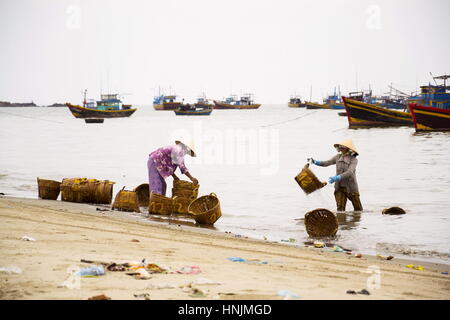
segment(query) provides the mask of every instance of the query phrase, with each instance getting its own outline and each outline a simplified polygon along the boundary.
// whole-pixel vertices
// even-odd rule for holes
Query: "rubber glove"
[[[341,180],[341,176],[339,175],[335,175],[337,176],[330,177],[328,181],[330,184],[334,184],[333,183]]]
[[[316,165],[320,165],[320,161],[315,160],[312,158],[308,158],[308,161],[312,162],[311,163]]]

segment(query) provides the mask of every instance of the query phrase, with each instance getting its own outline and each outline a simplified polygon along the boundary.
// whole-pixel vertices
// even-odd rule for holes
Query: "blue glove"
[[[316,165],[320,165],[320,161],[315,160],[312,158],[308,158],[308,161],[312,161],[310,162]]]
[[[341,176],[339,175],[335,175],[337,176],[330,177],[328,181],[330,184],[334,184],[333,183],[341,180]]]

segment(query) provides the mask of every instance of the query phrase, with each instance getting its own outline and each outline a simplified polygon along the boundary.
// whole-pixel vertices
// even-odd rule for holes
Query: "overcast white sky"
[[[308,100],[312,84],[313,100],[319,100],[339,85],[343,93],[368,88],[369,83],[376,94],[386,92],[390,83],[402,90],[413,91],[417,86],[431,81],[429,73],[438,74],[450,73],[450,55],[449,26],[450,0],[396,0],[392,1],[340,0],[305,1],[297,0],[183,0],[156,1],[126,0],[119,1],[103,0],[0,0],[0,100],[23,102],[33,100],[40,105],[56,102],[81,103],[81,92],[85,87],[91,97],[98,98],[100,89],[132,94],[126,97],[126,102],[150,104],[159,85],[189,99],[193,99],[203,91],[211,98],[222,98],[230,93],[253,92],[260,103],[285,103],[294,90]]]

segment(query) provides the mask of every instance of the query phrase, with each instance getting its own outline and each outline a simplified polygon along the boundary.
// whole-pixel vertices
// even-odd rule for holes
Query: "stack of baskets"
[[[309,164],[307,163],[301,171],[295,178],[296,181],[304,192],[307,194],[309,194],[323,187],[328,183],[324,182],[320,182],[319,180],[309,168]]]
[[[199,185],[188,181],[180,180],[174,180],[173,185],[172,192],[172,196],[174,208],[174,213],[184,214],[188,214],[188,208],[191,203],[196,199],[197,199],[199,190]]]
[[[58,196],[59,196],[60,190],[61,182],[57,181],[42,179],[41,180],[38,176],[37,178],[38,188],[38,197],[42,199],[57,200]]]
[[[100,181],[95,179],[79,178],[64,178],[60,187],[61,193],[61,201],[84,203],[111,204],[113,187],[114,182],[106,180]]]
[[[139,212],[140,213],[138,196],[136,192],[134,191],[130,191],[122,189],[116,196],[113,204],[112,207],[113,211],[115,209],[121,211],[135,212]]]

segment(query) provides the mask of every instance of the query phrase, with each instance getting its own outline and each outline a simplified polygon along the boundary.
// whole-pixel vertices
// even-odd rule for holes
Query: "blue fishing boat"
[[[340,110],[345,109],[345,107],[342,101],[340,93],[339,91],[339,94],[336,94],[336,87],[334,90],[334,94],[329,96],[323,100],[324,104],[325,104],[331,109]]]

